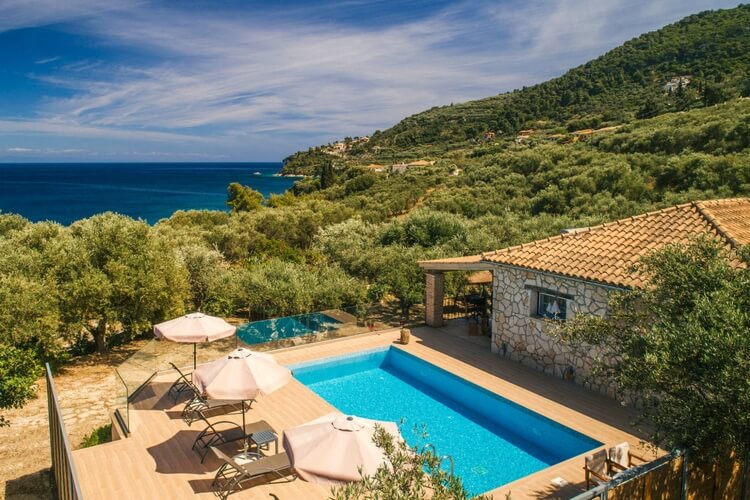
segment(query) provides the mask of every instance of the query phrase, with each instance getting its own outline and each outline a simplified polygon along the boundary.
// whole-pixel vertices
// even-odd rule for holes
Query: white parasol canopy
[[[244,401],[256,399],[258,395],[271,393],[287,384],[292,376],[291,370],[277,363],[273,355],[242,348],[237,348],[229,354],[210,363],[204,364],[194,370],[192,374],[193,382],[198,389],[207,396],[212,399],[232,400],[243,401],[243,430],[245,427]]]
[[[158,324],[154,326],[154,332],[157,337],[181,343],[193,343],[194,349],[194,369],[196,365],[196,344],[199,342],[208,342],[231,336],[235,334],[236,328],[220,318],[207,315],[199,312],[195,312]]]
[[[295,470],[299,476],[308,481],[325,484],[338,484],[361,480],[359,467],[364,475],[373,475],[386,460],[383,451],[372,441],[377,423],[397,439],[401,439],[397,424],[390,422],[384,422],[346,415],[334,412],[300,426],[284,431],[283,445],[290,457]]]
[[[248,400],[255,399],[260,394],[268,394],[282,387],[291,380],[292,374],[288,368],[278,364],[272,355],[243,348],[237,348],[229,354],[210,363],[204,364],[197,368],[193,373],[193,381],[198,389],[212,399],[237,400]]]

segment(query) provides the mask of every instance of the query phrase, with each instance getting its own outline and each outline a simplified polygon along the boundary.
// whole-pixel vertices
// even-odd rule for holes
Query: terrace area
[[[630,425],[635,415],[614,401],[493,354],[487,348],[490,339],[483,337],[466,337],[464,320],[457,320],[439,328],[420,327],[413,329],[411,342],[405,345],[398,343],[399,329],[389,329],[277,350],[273,352],[280,363],[286,365],[392,345],[512,401],[609,446],[625,441],[637,446],[643,437]],[[220,463],[209,453],[204,464],[191,449],[192,442],[202,427],[198,422],[189,427],[180,417],[181,406],[165,396],[176,375],[171,372],[159,372],[132,398],[128,410],[130,437],[93,447],[74,451],[73,456],[83,498],[214,498],[209,486]],[[248,422],[264,419],[280,434],[285,429],[299,425],[333,411],[333,407],[301,383],[294,379],[283,388],[258,400],[246,416]],[[515,498],[568,498],[584,490],[583,456],[577,456],[491,491],[498,499],[510,491]],[[327,487],[297,479],[290,482],[254,485],[234,494],[230,498],[268,498],[270,494],[280,498],[326,498],[330,492]],[[220,418],[241,422],[241,415],[227,415]]]

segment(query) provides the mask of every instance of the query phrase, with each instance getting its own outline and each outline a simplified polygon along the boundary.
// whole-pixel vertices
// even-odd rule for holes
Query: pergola
[[[480,254],[476,255],[424,261],[420,261],[418,265],[426,271],[425,321],[428,326],[435,327],[443,326],[444,280],[444,273],[452,271],[492,271],[493,265],[482,260],[483,256]]]

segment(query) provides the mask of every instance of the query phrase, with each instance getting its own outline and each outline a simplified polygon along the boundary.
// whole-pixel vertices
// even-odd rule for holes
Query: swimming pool
[[[368,418],[399,422],[403,419],[402,433],[410,445],[434,444],[439,455],[450,454],[455,461],[455,473],[461,477],[467,490],[474,495],[487,491],[597,447],[601,443],[551,420],[422,360],[400,349],[391,347],[291,366],[295,377],[342,412]],[[426,429],[427,437],[411,431],[416,427]]]
[[[341,325],[341,321],[319,312],[295,316],[291,316],[252,322],[237,327],[237,336],[247,344],[255,344],[284,339],[304,335],[329,331],[337,328]]]

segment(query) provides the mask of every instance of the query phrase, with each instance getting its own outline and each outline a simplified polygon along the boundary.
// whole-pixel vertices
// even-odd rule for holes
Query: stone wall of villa
[[[551,375],[572,380],[588,389],[615,397],[615,387],[603,380],[591,376],[591,370],[595,360],[600,356],[597,350],[590,347],[574,349],[551,334],[557,326],[557,322],[536,316],[537,292],[555,293],[570,297],[567,301],[568,318],[581,313],[604,315],[608,308],[609,289],[594,284],[523,270],[498,267],[493,270],[493,292],[492,351]]]

